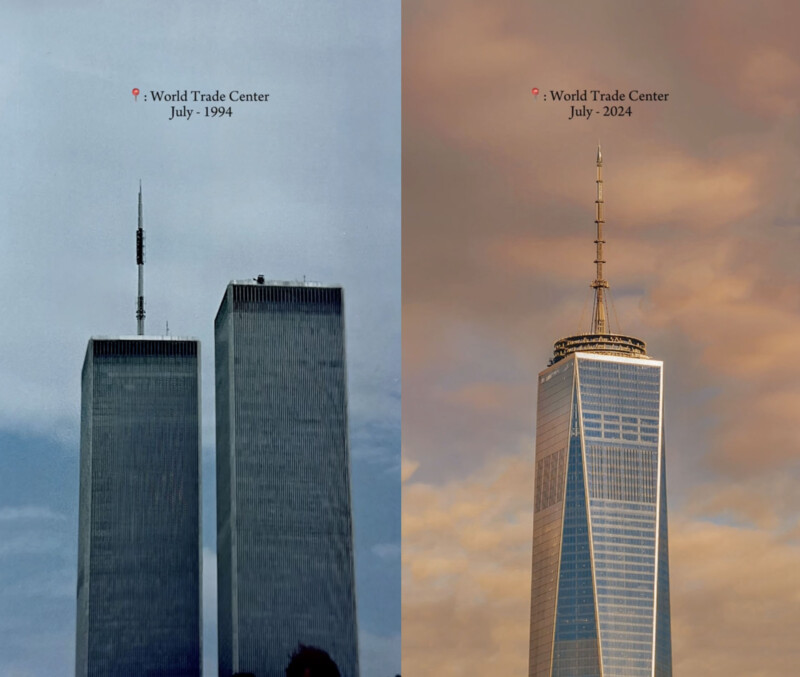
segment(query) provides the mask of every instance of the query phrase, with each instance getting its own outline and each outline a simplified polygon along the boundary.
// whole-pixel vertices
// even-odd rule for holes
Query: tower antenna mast
[[[645,342],[637,338],[611,332],[609,304],[614,315],[613,304],[610,300],[610,286],[604,275],[603,265],[605,264],[603,248],[605,242],[603,238],[604,212],[602,165],[602,151],[598,142],[596,161],[597,171],[596,183],[597,187],[596,206],[596,256],[595,261],[596,275],[590,286],[594,291],[591,323],[589,332],[566,337],[557,341],[554,345],[554,353],[549,365],[554,364],[571,354],[581,352],[647,359],[646,346]],[[619,333],[618,320],[615,325]]]
[[[600,144],[598,143],[596,162],[597,172],[596,184],[597,188],[596,207],[596,243],[596,279],[590,284],[594,291],[594,299],[591,329],[591,334],[608,334],[608,308],[605,290],[609,288],[608,282],[604,279],[603,266],[606,262],[603,258],[603,246],[605,242],[603,238],[603,226],[604,222],[603,205],[602,155]]]
[[[137,335],[144,335],[144,320],[145,316],[144,303],[144,237],[142,207],[142,198],[141,179],[140,181],[138,200],[138,227],[136,235],[136,245],[137,247],[136,256],[138,271],[138,291],[136,317],[137,319]]]

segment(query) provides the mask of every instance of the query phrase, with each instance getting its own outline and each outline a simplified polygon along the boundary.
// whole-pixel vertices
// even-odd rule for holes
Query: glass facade
[[[325,649],[336,662],[343,677],[358,677],[357,636],[351,513],[343,308],[341,288],[279,283],[236,282],[228,285],[215,324],[216,377],[219,663],[221,677],[241,671],[267,677],[283,675],[291,653],[301,643]]]
[[[665,677],[671,675],[671,657],[666,498],[662,410],[662,363],[654,360],[575,352],[540,374],[537,432],[530,660],[529,676],[590,677]],[[546,460],[557,454],[566,455],[566,472],[556,474],[557,487],[550,489],[553,463]],[[563,497],[550,514],[548,496]]]
[[[77,597],[76,676],[199,677],[201,666],[200,426],[199,399],[199,343],[195,340],[133,337],[89,340],[82,376],[79,542]]]

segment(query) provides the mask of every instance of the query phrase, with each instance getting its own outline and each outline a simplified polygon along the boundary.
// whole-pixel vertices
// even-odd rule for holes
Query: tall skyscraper
[[[76,675],[80,677],[199,677],[201,668],[201,607],[199,341],[192,339],[143,336],[143,322],[141,196],[140,190],[137,257],[140,267],[137,319],[140,336],[89,339],[82,375],[80,485],[76,647]]]
[[[254,280],[229,283],[215,321],[217,460],[217,507],[219,676],[248,671],[260,677],[282,677],[292,651],[301,643],[326,650],[338,665],[343,677],[358,677],[357,635],[349,471],[348,426],[342,288],[301,283],[265,282],[262,276]]]
[[[608,331],[607,283],[603,274],[603,229],[602,156],[598,147],[596,216],[597,234],[596,278],[592,283],[594,302],[591,332],[558,340],[549,366],[539,374],[535,476],[529,677],[666,677],[672,675],[663,407],[663,363],[647,356],[644,341]]]

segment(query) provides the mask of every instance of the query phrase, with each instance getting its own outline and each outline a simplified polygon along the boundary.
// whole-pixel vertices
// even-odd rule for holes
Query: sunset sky
[[[558,3],[515,0],[407,0],[403,4],[403,676],[527,675],[536,375],[546,366],[555,340],[588,328],[594,253],[595,149],[600,141],[604,158],[607,275],[619,323],[613,328],[647,341],[649,354],[664,361],[674,674],[686,677],[795,675],[800,659],[800,491],[800,189],[800,42],[800,10],[794,2]],[[569,119],[570,103],[552,102],[551,90],[668,92],[665,102],[630,102],[632,116]]]

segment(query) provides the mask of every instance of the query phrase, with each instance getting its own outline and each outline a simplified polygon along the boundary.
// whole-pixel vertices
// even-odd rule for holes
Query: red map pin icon
[[[135,97],[135,101],[138,101],[138,96],[140,92],[141,91],[137,88],[133,88],[132,91],[133,96]]]
[[[538,99],[539,90],[537,87],[533,87],[531,91],[535,98]]]

